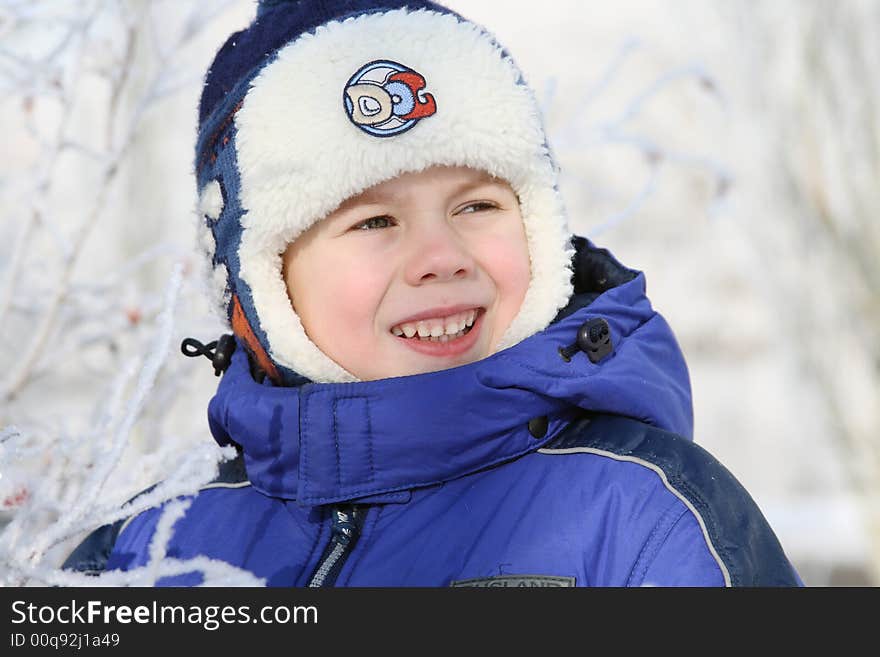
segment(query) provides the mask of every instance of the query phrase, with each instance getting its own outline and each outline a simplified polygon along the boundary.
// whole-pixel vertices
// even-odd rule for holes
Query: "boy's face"
[[[518,200],[509,185],[482,172],[462,167],[434,167],[418,173],[407,173],[369,189],[343,203],[338,209],[297,238],[283,254],[283,273],[291,300],[309,338],[329,357],[360,380],[368,380],[436,371],[474,362],[491,354],[520,308],[530,281],[529,255]]]

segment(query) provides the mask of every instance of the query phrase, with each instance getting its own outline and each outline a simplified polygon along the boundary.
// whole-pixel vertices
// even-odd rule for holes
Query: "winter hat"
[[[534,96],[512,59],[486,30],[434,2],[422,0],[276,0],[260,2],[253,23],[227,40],[207,73],[200,103],[196,161],[203,248],[210,262],[210,285],[220,312],[262,369],[278,384],[292,385],[306,379],[318,382],[349,382],[357,379],[323,353],[307,336],[289,300],[282,274],[282,255],[288,244],[350,197],[398,175],[438,165],[475,167],[508,182],[519,198],[530,256],[531,280],[520,310],[497,347],[504,349],[545,328],[571,295],[570,236],[556,182],[556,172]]]

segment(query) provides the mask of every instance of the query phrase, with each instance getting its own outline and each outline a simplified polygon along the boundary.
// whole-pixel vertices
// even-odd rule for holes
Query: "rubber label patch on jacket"
[[[491,577],[460,580],[455,580],[450,583],[450,587],[499,587],[522,588],[553,587],[575,587],[575,577],[550,576],[538,575],[504,575]]]

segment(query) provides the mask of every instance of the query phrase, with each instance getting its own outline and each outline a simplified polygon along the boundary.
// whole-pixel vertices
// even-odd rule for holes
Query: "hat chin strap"
[[[233,333],[245,343],[260,367],[272,381],[278,384],[282,382],[282,378],[275,364],[263,348],[260,342],[254,333],[242,309],[237,295],[232,296],[232,315],[231,322]]]

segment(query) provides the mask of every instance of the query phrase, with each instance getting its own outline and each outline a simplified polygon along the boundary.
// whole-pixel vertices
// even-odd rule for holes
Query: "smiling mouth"
[[[422,342],[436,342],[443,343],[456,340],[468,334],[479,317],[485,310],[481,308],[473,308],[468,310],[445,317],[432,318],[398,324],[391,328],[391,333],[400,338]]]

